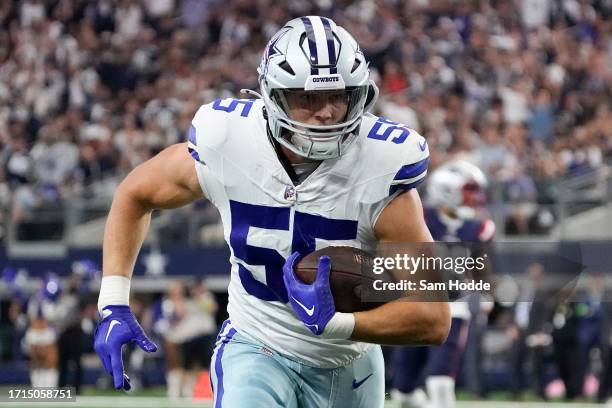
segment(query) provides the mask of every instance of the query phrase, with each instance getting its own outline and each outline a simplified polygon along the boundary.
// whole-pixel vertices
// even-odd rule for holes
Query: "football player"
[[[415,188],[426,176],[429,153],[424,138],[401,124],[368,114],[378,95],[361,49],[351,35],[328,18],[312,16],[293,19],[275,34],[266,47],[258,70],[261,95],[256,99],[225,99],[201,106],[194,118],[185,143],[171,146],[132,171],[118,188],[107,221],[104,242],[104,273],[98,305],[103,318],[97,329],[95,348],[118,389],[131,387],[121,361],[121,345],[133,340],[148,352],[157,348],[143,332],[129,308],[130,275],[148,227],[152,209],[177,207],[207,197],[220,211],[226,240],[231,249],[231,276],[228,311],[230,317],[222,326],[211,361],[211,377],[216,407],[382,407],[384,403],[384,365],[379,344],[442,344],[451,325],[448,303],[389,302],[367,312],[337,313],[329,286],[330,257],[320,258],[316,281],[311,286],[301,283],[292,270],[299,257],[329,245],[371,246],[379,242],[428,242],[432,240],[423,218],[423,209]]]
[[[402,408],[451,408],[455,406],[455,378],[459,368],[465,345],[470,316],[470,312],[466,299],[451,303],[452,325],[447,341],[442,346],[414,348],[396,348],[393,353],[393,368],[394,372],[392,398],[400,402]],[[426,223],[435,241],[451,242],[482,243],[490,242],[495,232],[495,225],[492,220],[480,213],[486,201],[485,191],[487,186],[486,177],[480,169],[468,162],[460,160],[453,160],[436,169],[429,178],[427,186],[427,205],[424,211]],[[422,388],[423,382],[427,390],[427,395]]]

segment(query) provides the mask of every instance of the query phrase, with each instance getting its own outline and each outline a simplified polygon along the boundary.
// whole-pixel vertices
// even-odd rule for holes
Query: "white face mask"
[[[293,133],[288,141],[293,147],[286,146],[296,153],[302,156],[315,160],[321,160],[338,157],[344,152],[343,148],[349,147],[347,143],[344,147],[339,137],[330,138],[330,140],[320,141],[314,141],[297,133]]]
[[[343,117],[340,123],[322,125],[305,123],[291,118],[288,100],[297,97],[297,94],[288,96],[289,93],[298,91],[275,89],[272,94],[273,99],[268,96],[270,93],[263,91],[263,98],[268,110],[268,121],[272,135],[278,142],[296,154],[315,160],[322,160],[339,157],[354,140],[365,110],[365,103],[368,90],[365,86],[361,88],[345,91],[344,96],[347,100],[346,108],[342,108]],[[332,99],[326,100],[324,95],[310,101],[307,98],[301,109],[315,111],[316,107],[326,102],[332,103]],[[283,136],[288,131],[291,136],[287,138]],[[331,94],[330,98],[339,98],[339,96]]]

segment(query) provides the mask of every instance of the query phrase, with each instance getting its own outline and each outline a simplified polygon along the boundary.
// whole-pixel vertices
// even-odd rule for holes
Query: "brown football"
[[[301,259],[294,268],[296,276],[305,283],[312,284],[315,280],[319,258],[327,254],[331,259],[330,285],[336,309],[340,312],[354,312],[368,310],[380,305],[378,302],[362,302],[362,292],[372,289],[372,283],[375,279],[371,271],[373,259],[369,253],[356,248],[344,246],[331,246],[311,253]]]

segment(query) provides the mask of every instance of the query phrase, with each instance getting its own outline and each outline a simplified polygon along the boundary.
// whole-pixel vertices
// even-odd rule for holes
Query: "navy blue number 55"
[[[282,268],[286,259],[274,249],[257,247],[247,244],[247,236],[251,227],[273,230],[289,231],[291,209],[284,207],[273,207],[242,203],[235,201],[230,201],[231,221],[230,243],[235,257],[252,266],[264,266],[265,270],[266,283],[257,280],[247,268],[240,264],[238,265],[241,282],[247,293],[263,300],[287,302],[288,298],[282,276]],[[303,256],[315,250],[316,239],[335,240],[351,240],[357,237],[357,221],[352,220],[332,219],[296,211],[294,215],[292,241],[292,253],[297,251]]]

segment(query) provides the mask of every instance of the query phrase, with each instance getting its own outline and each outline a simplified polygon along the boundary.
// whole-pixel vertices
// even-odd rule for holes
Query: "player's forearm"
[[[170,146],[151,159],[136,167],[126,178],[117,189],[106,224],[103,248],[103,267],[104,275],[101,283],[98,307],[101,313],[106,306],[129,305],[130,279],[137,255],[145,238],[150,223],[152,210],[180,207],[200,198],[203,194],[197,176],[193,162],[185,143]]]
[[[450,329],[450,313],[448,304],[444,302],[418,302],[396,301],[382,305],[377,308],[368,311],[355,313],[355,325],[351,340],[382,344],[399,345],[439,345],[445,341]]]
[[[118,275],[127,277],[131,277],[137,255],[142,245],[149,227],[151,216],[151,210],[145,206],[122,184],[118,188],[114,198],[105,228],[103,250],[103,270],[104,276]]]

